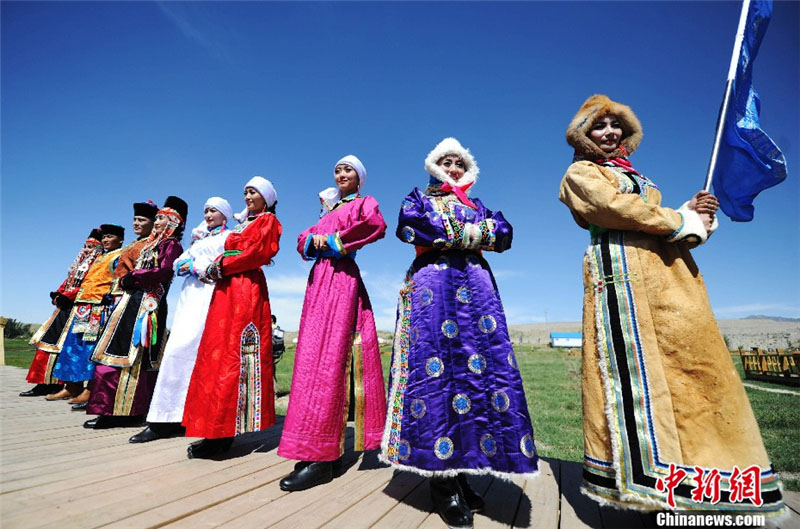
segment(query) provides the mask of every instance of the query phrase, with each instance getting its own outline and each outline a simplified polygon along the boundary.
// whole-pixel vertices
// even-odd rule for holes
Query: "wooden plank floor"
[[[24,380],[25,370],[0,365],[0,525],[5,529],[46,527],[181,528],[341,528],[439,528],[446,527],[432,511],[426,479],[408,472],[397,472],[378,462],[375,452],[363,454],[346,453],[342,473],[331,483],[300,493],[281,492],[277,481],[292,470],[293,462],[277,457],[276,450],[280,435],[280,423],[267,431],[238,437],[229,453],[218,460],[187,460],[186,447],[190,440],[178,438],[137,445],[129,444],[127,439],[141,428],[123,428],[95,431],[80,427],[87,415],[70,411],[66,402],[47,402],[42,398],[19,398],[18,393],[30,387]],[[487,500],[486,510],[475,517],[475,529],[520,527],[541,529],[620,528],[655,527],[654,516],[600,507],[579,493],[581,469],[578,463],[544,458],[539,479],[508,482],[485,476],[472,481]],[[790,527],[800,527],[800,495],[791,492],[787,498],[795,511]]]

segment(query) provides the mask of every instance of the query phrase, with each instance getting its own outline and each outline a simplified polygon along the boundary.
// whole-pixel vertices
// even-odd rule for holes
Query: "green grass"
[[[13,339],[4,339],[5,363],[7,365],[28,369],[34,355],[34,350],[28,343],[28,338],[17,338]]]
[[[570,354],[562,350],[518,345],[515,350],[534,427],[538,450],[542,456],[581,462],[583,454],[580,354]],[[800,439],[797,428],[800,423],[800,397],[745,388],[758,421],[767,450],[776,470],[796,477],[800,472],[800,454],[795,447]],[[25,339],[5,340],[6,365],[28,368],[34,353]],[[289,393],[296,347],[291,344],[276,368],[277,376],[276,391],[279,397]],[[381,359],[387,384],[391,355],[391,345],[385,344],[381,349]],[[789,490],[800,491],[800,479],[784,476],[784,486]],[[758,386],[779,389],[793,389],[786,386],[749,380]],[[740,375],[744,379],[740,360],[734,357],[734,363]],[[285,406],[278,405],[278,414],[286,414]]]

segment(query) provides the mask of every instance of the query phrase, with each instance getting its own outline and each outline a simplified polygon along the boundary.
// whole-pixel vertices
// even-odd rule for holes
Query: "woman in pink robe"
[[[302,313],[288,410],[277,455],[300,461],[293,472],[280,482],[281,489],[291,491],[303,490],[333,480],[334,462],[343,455],[345,430],[350,402],[350,385],[352,377],[355,402],[355,450],[378,449],[382,437],[386,407],[384,382],[375,323],[370,302],[355,259],[357,250],[384,237],[386,226],[375,198],[359,195],[366,178],[366,171],[358,159],[351,154],[334,165],[336,188],[328,188],[320,194],[324,212],[319,222],[298,235],[298,251],[305,260],[316,260],[310,273]]]

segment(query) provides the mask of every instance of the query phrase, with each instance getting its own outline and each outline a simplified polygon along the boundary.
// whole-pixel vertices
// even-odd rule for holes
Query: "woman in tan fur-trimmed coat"
[[[716,198],[703,191],[676,210],[660,206],[662,196],[654,183],[636,171],[627,159],[642,139],[641,125],[630,108],[597,94],[585,102],[567,129],[567,141],[575,150],[575,158],[562,179],[559,198],[569,208],[577,224],[591,233],[591,241],[584,258],[584,295],[582,381],[584,420],[583,492],[601,502],[634,509],[693,509],[778,515],[784,510],[779,481],[769,462],[753,412],[712,313],[705,286],[689,250],[704,241],[716,227]]]

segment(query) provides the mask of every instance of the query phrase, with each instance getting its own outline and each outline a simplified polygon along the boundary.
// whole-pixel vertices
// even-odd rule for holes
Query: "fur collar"
[[[479,169],[470,151],[462,146],[459,141],[451,137],[443,140],[428,154],[425,160],[425,170],[432,176],[443,183],[448,183],[453,186],[463,186],[467,184],[476,182],[479,173]],[[453,181],[437,163],[441,158],[449,154],[453,154],[459,156],[465,164],[465,174],[457,183]],[[466,190],[467,196],[470,190]]]
[[[595,160],[601,158],[612,158],[630,155],[636,150],[643,136],[642,127],[636,115],[629,106],[613,101],[605,95],[593,95],[585,101],[573,119],[568,128],[566,134],[567,143],[575,149],[576,155],[589,160]],[[623,133],[623,138],[620,145],[626,149],[619,148],[611,153],[604,152],[587,136],[594,122],[608,114],[616,115],[622,125]]]

